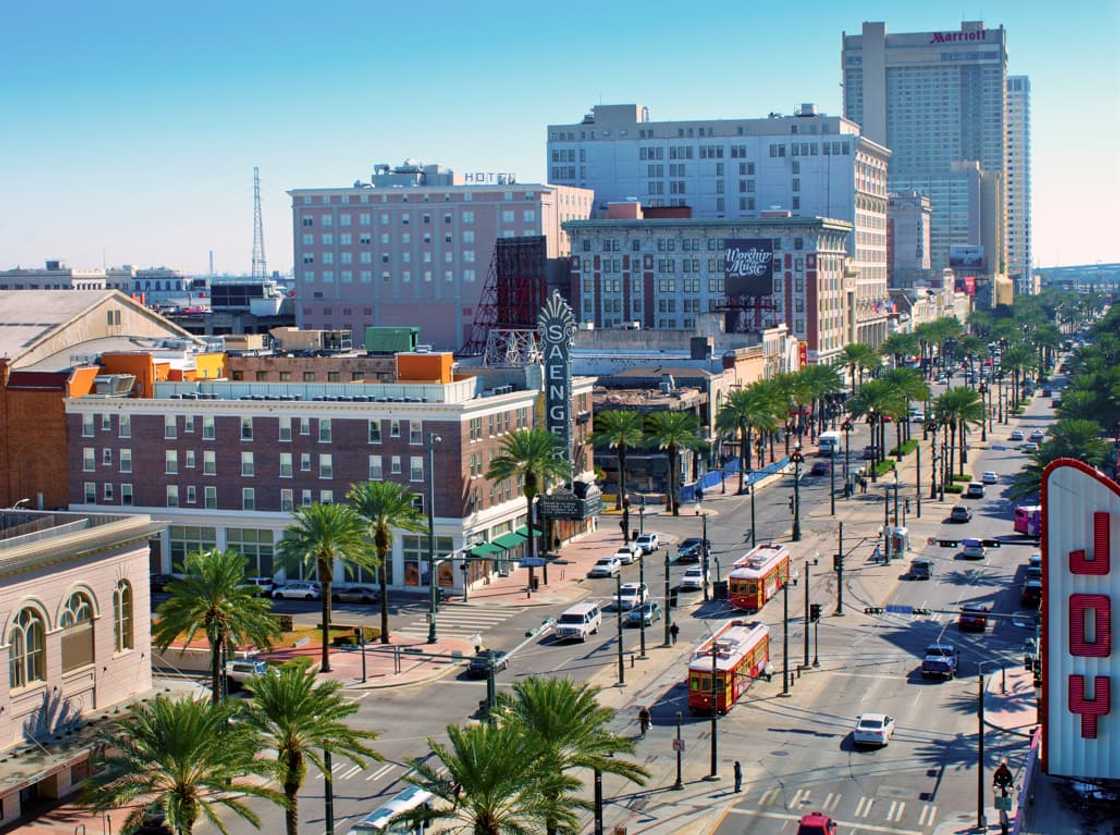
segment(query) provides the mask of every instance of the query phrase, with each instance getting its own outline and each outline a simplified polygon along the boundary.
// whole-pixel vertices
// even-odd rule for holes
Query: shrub
[[[965,489],[963,485],[955,483],[945,485],[945,492],[953,494],[961,494]]]
[[[895,466],[895,462],[890,460],[884,460],[875,465],[874,471],[877,477],[883,476],[893,470]]]
[[[954,482],[970,483],[973,479],[972,475],[967,473],[957,473],[953,474],[951,480]]]
[[[904,442],[901,447],[901,454],[904,456],[911,454],[918,446],[918,441],[914,439],[911,439]],[[897,456],[899,452],[899,448],[897,446],[890,451],[890,456]]]

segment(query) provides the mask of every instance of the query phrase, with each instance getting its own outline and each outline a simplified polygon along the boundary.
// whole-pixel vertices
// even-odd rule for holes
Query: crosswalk
[[[480,635],[526,611],[524,607],[495,609],[486,609],[460,604],[444,604],[436,616],[438,634],[470,639],[476,634]],[[428,622],[426,612],[421,618],[395,629],[396,634],[406,637],[422,638],[428,635]]]
[[[913,800],[894,799],[863,795],[856,796],[835,790],[829,791],[819,787],[762,786],[744,790],[742,804],[731,811],[740,815],[758,815],[771,818],[785,818],[787,813],[795,817],[810,811],[821,811],[842,822],[847,822],[847,828],[857,828],[861,831],[900,832],[899,826],[915,826],[919,829],[932,829],[938,821],[938,808],[934,804]]]

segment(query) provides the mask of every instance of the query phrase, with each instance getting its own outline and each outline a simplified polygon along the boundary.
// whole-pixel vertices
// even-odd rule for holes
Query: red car
[[[834,820],[821,812],[814,812],[803,816],[800,820],[797,835],[836,835],[837,831],[837,826]]]
[[[987,628],[989,611],[986,607],[972,606],[966,606],[961,609],[958,622],[958,629],[961,631],[970,631],[985,632]]]

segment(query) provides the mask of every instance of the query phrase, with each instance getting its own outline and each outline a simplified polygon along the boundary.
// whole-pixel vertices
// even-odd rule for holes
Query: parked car
[[[909,415],[910,422],[917,423],[923,423],[925,419],[924,411],[920,410],[912,410]]]
[[[380,591],[378,587],[366,584],[352,584],[341,587],[332,588],[332,598],[337,601],[346,602],[375,603],[380,599]]]
[[[317,582],[309,581],[291,580],[273,588],[271,595],[274,599],[280,598],[287,599],[319,599],[321,595],[321,589]]]
[[[624,611],[628,611],[644,603],[648,596],[648,587],[644,583],[631,582],[621,584],[619,593],[612,597],[612,605]]]
[[[1040,565],[1027,564],[1025,568],[1025,579],[1030,580],[1034,579],[1041,581],[1042,577],[1042,571]]]
[[[1027,442],[1022,444],[1020,450],[1026,453],[1033,453],[1038,451],[1038,444],[1034,442]]]
[[[579,603],[564,611],[559,617],[554,627],[554,632],[559,640],[575,640],[586,641],[590,635],[598,633],[602,620],[602,614],[599,605],[595,603]]]
[[[966,606],[961,609],[958,620],[958,629],[961,631],[969,631],[984,632],[987,628],[989,609],[982,606]]]
[[[621,572],[622,563],[616,555],[599,558],[587,574],[588,578],[613,577]]]
[[[1045,440],[1046,434],[1040,430],[1034,430],[1029,436],[1029,441],[1036,443],[1041,443]]]
[[[634,543],[646,554],[653,553],[659,549],[659,538],[657,533],[645,533],[638,536]]]
[[[809,473],[810,476],[819,476],[828,475],[830,467],[828,462],[820,461],[816,461],[812,466]]]
[[[625,616],[624,625],[628,627],[636,627],[641,625],[643,621],[648,626],[661,619],[662,615],[662,611],[660,603],[653,601],[648,601],[640,606],[630,609]]]
[[[1041,553],[1033,553],[1028,559],[1027,563],[1028,567],[1037,567],[1041,573],[1042,562]]]
[[[950,522],[966,523],[971,521],[973,513],[971,509],[965,505],[961,504],[953,505],[950,514]]]
[[[873,445],[868,445],[863,448],[861,455],[863,460],[872,460],[877,458],[877,447]]]
[[[260,594],[264,596],[269,596],[275,584],[273,577],[246,577],[243,584],[255,590]]]
[[[621,565],[628,565],[637,560],[641,553],[641,549],[632,543],[629,547],[625,545],[621,547],[615,552],[614,557],[619,560]]]
[[[984,559],[986,555],[986,550],[980,539],[976,538],[966,538],[961,541],[961,555],[966,558],[975,559]]]
[[[914,580],[928,580],[932,578],[934,571],[934,565],[932,560],[922,558],[918,558],[911,561],[909,573],[910,578]]]
[[[1016,429],[1011,432],[1009,436],[1009,440],[1014,441],[1024,441],[1024,433],[1020,430]]]
[[[679,584],[681,590],[697,591],[702,589],[705,581],[705,573],[703,568],[699,566],[687,568]]]
[[[985,485],[994,485],[999,483],[999,474],[993,471],[986,471],[982,473],[981,482]]]
[[[469,677],[486,677],[492,663],[496,673],[508,668],[508,653],[494,649],[483,649],[471,658],[466,672]]]
[[[886,714],[876,713],[866,713],[857,717],[856,727],[853,732],[853,742],[857,745],[867,745],[886,746],[889,742],[894,730],[894,719]]]
[[[150,576],[150,591],[153,593],[161,593],[166,592],[168,585],[176,579],[173,575],[167,574],[154,574]]]
[[[689,537],[679,543],[677,551],[677,561],[683,563],[695,563],[701,560],[703,553],[703,546],[705,541],[697,537]],[[708,541],[706,546],[710,549],[712,544]]]
[[[1042,582],[1040,578],[1028,578],[1023,586],[1021,594],[1021,602],[1023,606],[1031,608],[1037,608],[1040,606],[1042,597]]]
[[[837,824],[833,819],[822,812],[818,811],[802,816],[800,820],[797,835],[837,835]]]
[[[969,498],[984,498],[985,494],[985,488],[983,483],[979,482],[970,482],[964,494],[964,497]]]
[[[258,659],[238,659],[227,661],[225,665],[225,672],[226,678],[230,685],[231,689],[242,686],[251,678],[258,675],[263,675],[267,672],[268,666],[264,660]]]
[[[942,677],[951,678],[955,677],[958,671],[959,659],[959,652],[952,644],[940,641],[931,644],[926,648],[921,667],[922,677]]]

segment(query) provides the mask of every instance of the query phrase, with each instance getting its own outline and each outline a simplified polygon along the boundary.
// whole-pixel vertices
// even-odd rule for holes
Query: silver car
[[[334,600],[346,602],[374,603],[380,599],[380,591],[376,586],[365,584],[352,584],[342,587],[336,587],[332,589],[332,596]]]
[[[308,600],[319,599],[321,595],[321,590],[318,582],[294,580],[286,582],[272,589],[272,598],[299,599],[304,599]]]

